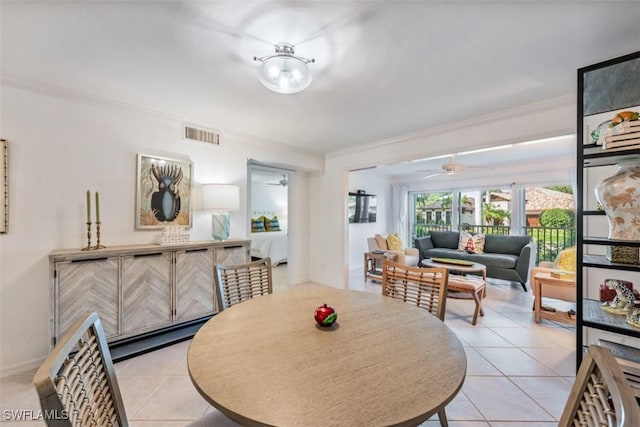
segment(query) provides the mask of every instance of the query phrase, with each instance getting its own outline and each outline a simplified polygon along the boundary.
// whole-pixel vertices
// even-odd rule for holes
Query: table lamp
[[[225,240],[229,238],[230,223],[229,212],[239,210],[240,196],[239,186],[226,184],[202,184],[202,204],[201,209],[212,211],[212,236],[214,240]]]

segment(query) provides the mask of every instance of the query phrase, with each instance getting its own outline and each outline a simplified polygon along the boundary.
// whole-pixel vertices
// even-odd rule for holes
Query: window
[[[453,192],[446,193],[410,193],[410,203],[413,208],[411,219],[412,237],[422,237],[427,235],[430,229],[441,230],[451,230]]]
[[[529,187],[525,189],[525,200],[524,205],[525,219],[524,224],[525,232],[538,242],[538,260],[553,261],[560,250],[575,245],[576,241],[575,226],[575,214],[576,210],[572,187],[568,185],[556,185],[544,187]]]

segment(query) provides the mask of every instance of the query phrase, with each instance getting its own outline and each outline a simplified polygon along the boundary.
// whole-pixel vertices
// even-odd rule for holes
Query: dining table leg
[[[441,426],[444,427],[448,427],[448,424],[445,411],[445,408],[441,408],[443,409],[438,410],[438,416],[440,423]]]

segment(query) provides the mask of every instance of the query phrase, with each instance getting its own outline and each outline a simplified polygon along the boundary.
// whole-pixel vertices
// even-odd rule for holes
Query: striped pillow
[[[266,230],[267,231],[281,231],[279,224],[278,216],[274,216],[272,219],[264,218],[264,222]]]
[[[255,219],[251,218],[251,232],[255,233],[258,232],[264,232],[266,231],[265,226],[264,217],[262,217]]]

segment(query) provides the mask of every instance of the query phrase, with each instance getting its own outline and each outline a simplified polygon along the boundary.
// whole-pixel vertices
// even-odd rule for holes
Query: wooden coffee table
[[[422,261],[422,267],[444,267],[449,271],[448,290],[447,297],[457,299],[472,299],[475,304],[475,308],[471,324],[476,326],[478,315],[484,316],[484,311],[482,307],[482,298],[486,297],[486,266],[479,263],[475,263],[468,265],[441,262],[435,261],[429,258]],[[480,273],[482,277],[478,276],[466,276],[467,273]]]
[[[449,263],[435,261],[430,258],[422,260],[421,265],[425,267],[442,267],[447,269],[450,274],[459,275],[464,275],[470,273],[481,273],[482,279],[486,281],[486,266],[479,263],[475,263],[468,265]]]

